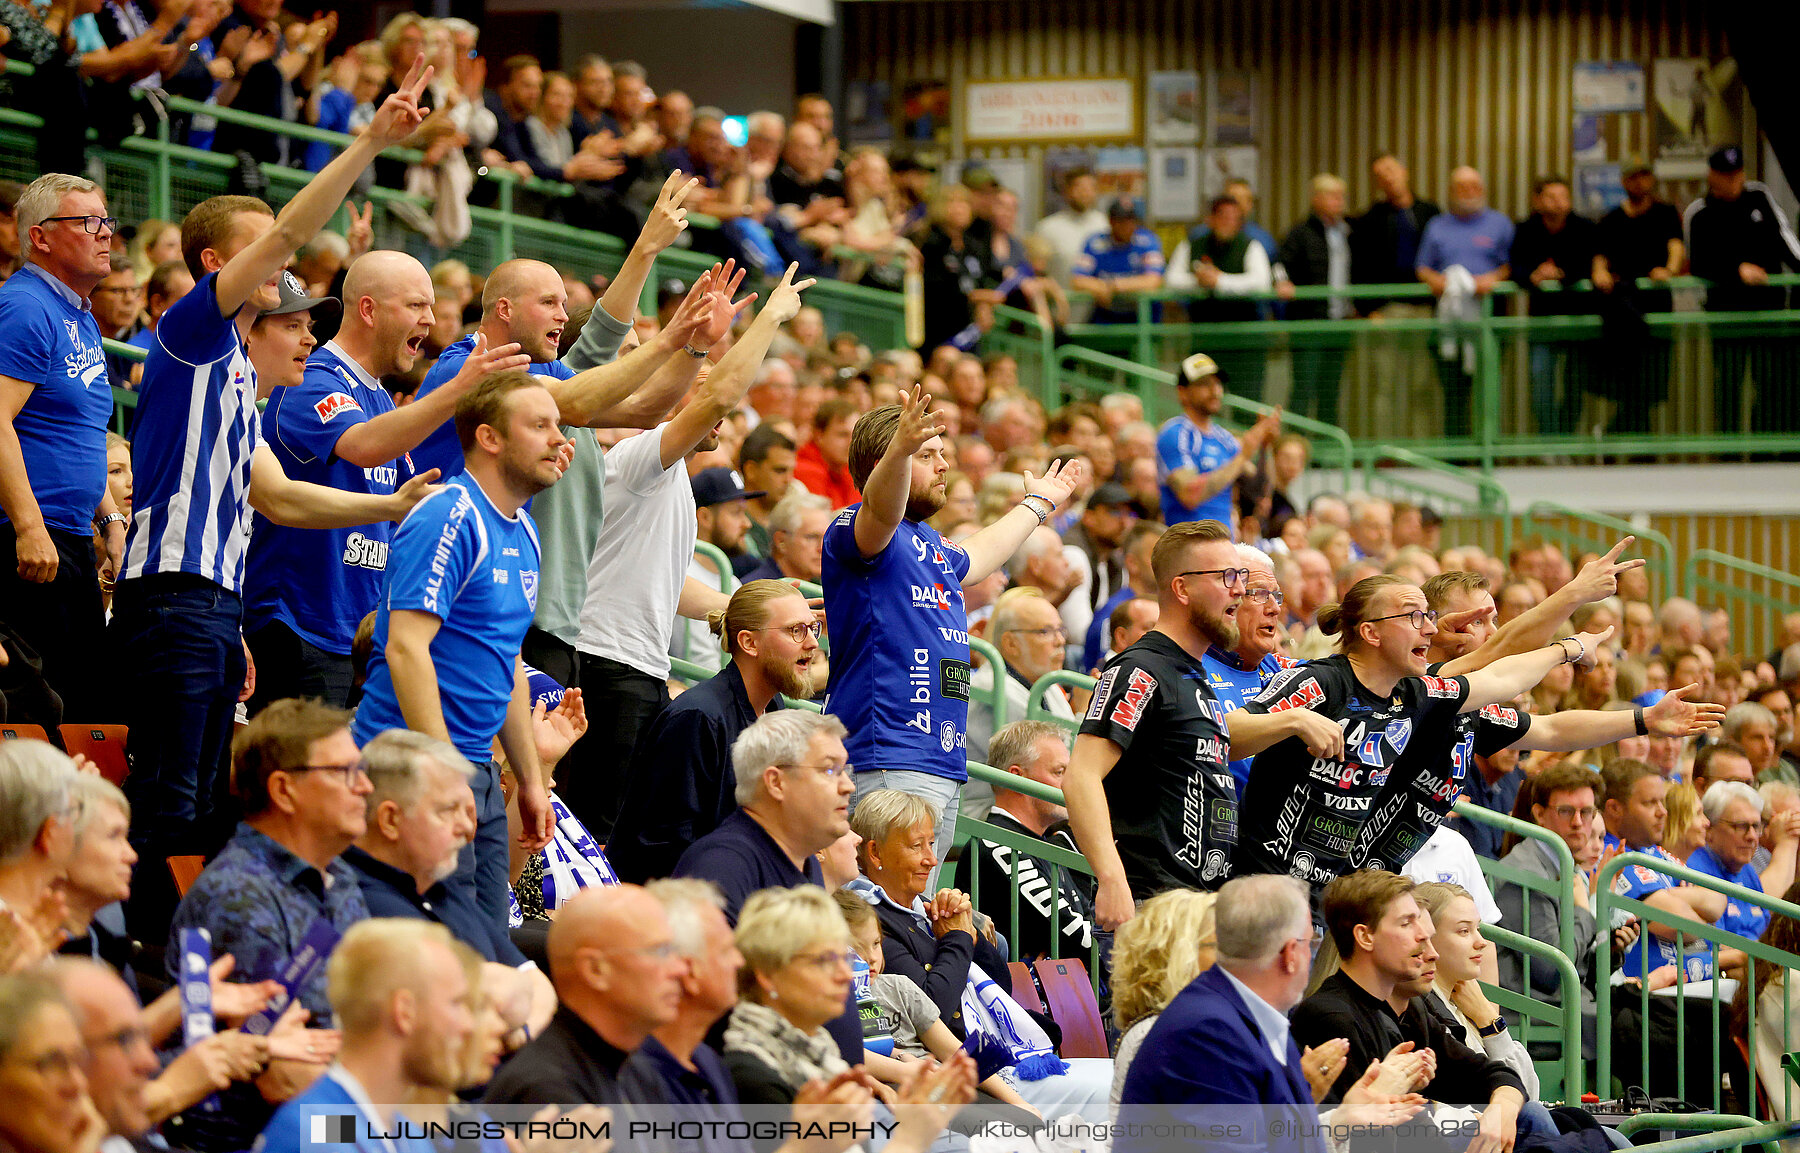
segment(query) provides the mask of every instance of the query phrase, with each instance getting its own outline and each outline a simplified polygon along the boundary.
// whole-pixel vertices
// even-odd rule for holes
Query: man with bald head
[[[433,324],[434,293],[428,272],[416,258],[398,251],[371,251],[354,262],[344,278],[344,315],[336,336],[308,357],[301,384],[272,388],[263,418],[267,442],[289,477],[351,492],[388,495],[422,469],[408,455],[434,430],[452,418],[457,401],[486,373],[525,365],[515,349],[493,348],[467,360],[449,385],[407,407],[396,407],[381,380],[411,371]],[[289,528],[272,523],[258,513],[248,551],[244,634],[257,668],[256,691],[248,704],[252,715],[273,700],[316,697],[333,706],[345,706],[352,682],[351,647],[358,624],[376,605],[395,524],[389,521],[336,530]]]
[[[702,284],[697,283],[668,325],[628,355],[612,360],[632,314],[632,301],[616,302],[611,291],[593,311],[568,355],[559,359],[559,340],[569,320],[566,290],[559,270],[541,261],[517,258],[498,265],[485,280],[479,328],[448,347],[421,383],[417,404],[457,377],[466,361],[480,350],[515,343],[530,362],[526,370],[543,378],[558,404],[560,423],[566,428],[650,428],[656,425],[692,383],[695,367],[716,339]],[[667,179],[632,255],[660,252],[685,226],[685,210],[680,206],[690,187],[680,172]],[[453,422],[445,420],[428,435],[413,457],[418,468],[438,467],[447,478],[463,470],[463,456]]]
[[[489,1085],[486,1100],[495,1104],[633,1103],[666,1104],[666,1089],[653,1068],[630,1059],[653,1031],[673,1023],[679,1013],[688,961],[679,951],[662,903],[640,886],[626,884],[584,889],[560,908],[548,935],[547,952],[560,1007],[550,1025],[505,1064]]]
[[[1426,226],[1420,242],[1415,271],[1419,280],[1428,285],[1436,296],[1443,297],[1451,281],[1450,271],[1460,267],[1472,278],[1474,294],[1485,295],[1510,276],[1509,257],[1515,230],[1510,217],[1488,206],[1484,179],[1476,169],[1464,165],[1451,172],[1448,210],[1432,218]],[[1459,342],[1452,342],[1458,355],[1438,361],[1445,406],[1445,435],[1466,437],[1471,431],[1472,375],[1465,370]]]

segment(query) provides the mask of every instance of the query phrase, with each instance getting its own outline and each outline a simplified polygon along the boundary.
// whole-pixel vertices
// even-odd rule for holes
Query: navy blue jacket
[[[1241,1140],[1208,1140],[1207,1148],[1242,1153],[1271,1149],[1268,1122],[1281,1112],[1312,1126],[1304,1140],[1276,1140],[1285,1153],[1324,1153],[1317,1131],[1318,1112],[1301,1070],[1301,1054],[1290,1033],[1285,1066],[1276,1061],[1258,1022],[1224,971],[1216,966],[1199,974],[1158,1017],[1129,1066],[1121,1095],[1120,1122],[1127,1126],[1126,1134],[1115,1141],[1115,1153],[1145,1153],[1167,1142],[1130,1136],[1130,1126],[1176,1123],[1207,1124],[1246,1120],[1237,1109],[1206,1110],[1200,1107],[1256,1105],[1263,1110],[1248,1120]]]
[[[528,960],[512,941],[507,929],[459,897],[454,897],[442,881],[423,894],[418,894],[414,877],[352,846],[340,857],[354,872],[371,916],[424,919],[443,924],[459,940],[476,950],[485,960],[517,967]]]

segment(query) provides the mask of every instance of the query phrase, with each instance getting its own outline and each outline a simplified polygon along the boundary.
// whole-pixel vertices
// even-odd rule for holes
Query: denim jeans
[[[177,899],[164,859],[175,854],[214,854],[235,825],[236,807],[230,796],[229,758],[237,705],[246,670],[241,632],[242,604],[239,596],[204,578],[187,574],[157,574],[122,582],[115,595],[110,635],[116,658],[118,702],[129,733],[131,768],[123,786],[132,807],[130,840],[140,856],[134,874],[130,906],[132,931],[151,941],[162,941]]]
[[[456,871],[447,881],[447,886],[463,893],[499,926],[508,926],[510,889],[509,846],[505,798],[500,783],[498,762],[477,762],[476,775],[470,779],[477,811],[477,830],[474,840],[461,850]]]
[[[850,800],[852,810],[864,794],[875,789],[893,789],[921,797],[928,802],[936,814],[934,853],[941,866],[954,842],[956,818],[960,808],[959,801],[962,783],[936,774],[906,770],[869,770],[855,773],[855,792]],[[934,893],[939,869],[934,868],[927,884],[926,894]]]

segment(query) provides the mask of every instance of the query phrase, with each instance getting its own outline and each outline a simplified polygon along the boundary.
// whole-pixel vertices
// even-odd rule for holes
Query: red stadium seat
[[[1050,1014],[1062,1030],[1063,1038],[1060,1055],[1066,1058],[1107,1058],[1110,1053],[1096,997],[1083,962],[1075,958],[1038,960],[1033,966],[1039,979]]]
[[[126,753],[128,728],[123,725],[98,725],[64,724],[59,727],[65,748],[71,756],[82,755],[94,763],[106,779],[116,785],[122,785],[129,768]]]
[[[1022,1007],[1035,1013],[1044,1013],[1045,1009],[1029,967],[1026,963],[1015,961],[1009,963],[1008,967],[1012,982],[1012,999]]]
[[[205,864],[204,855],[180,855],[167,858],[168,867],[179,895],[184,896],[203,871]]]
[[[11,740],[24,739],[48,741],[48,737],[44,728],[38,725],[24,724],[0,724],[0,740]]]

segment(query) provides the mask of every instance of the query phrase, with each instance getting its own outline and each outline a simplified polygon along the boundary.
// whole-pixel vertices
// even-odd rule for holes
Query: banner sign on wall
[[[1029,81],[974,81],[965,85],[965,139],[970,142],[990,141],[1134,138],[1138,132],[1135,86],[1129,78]]]

